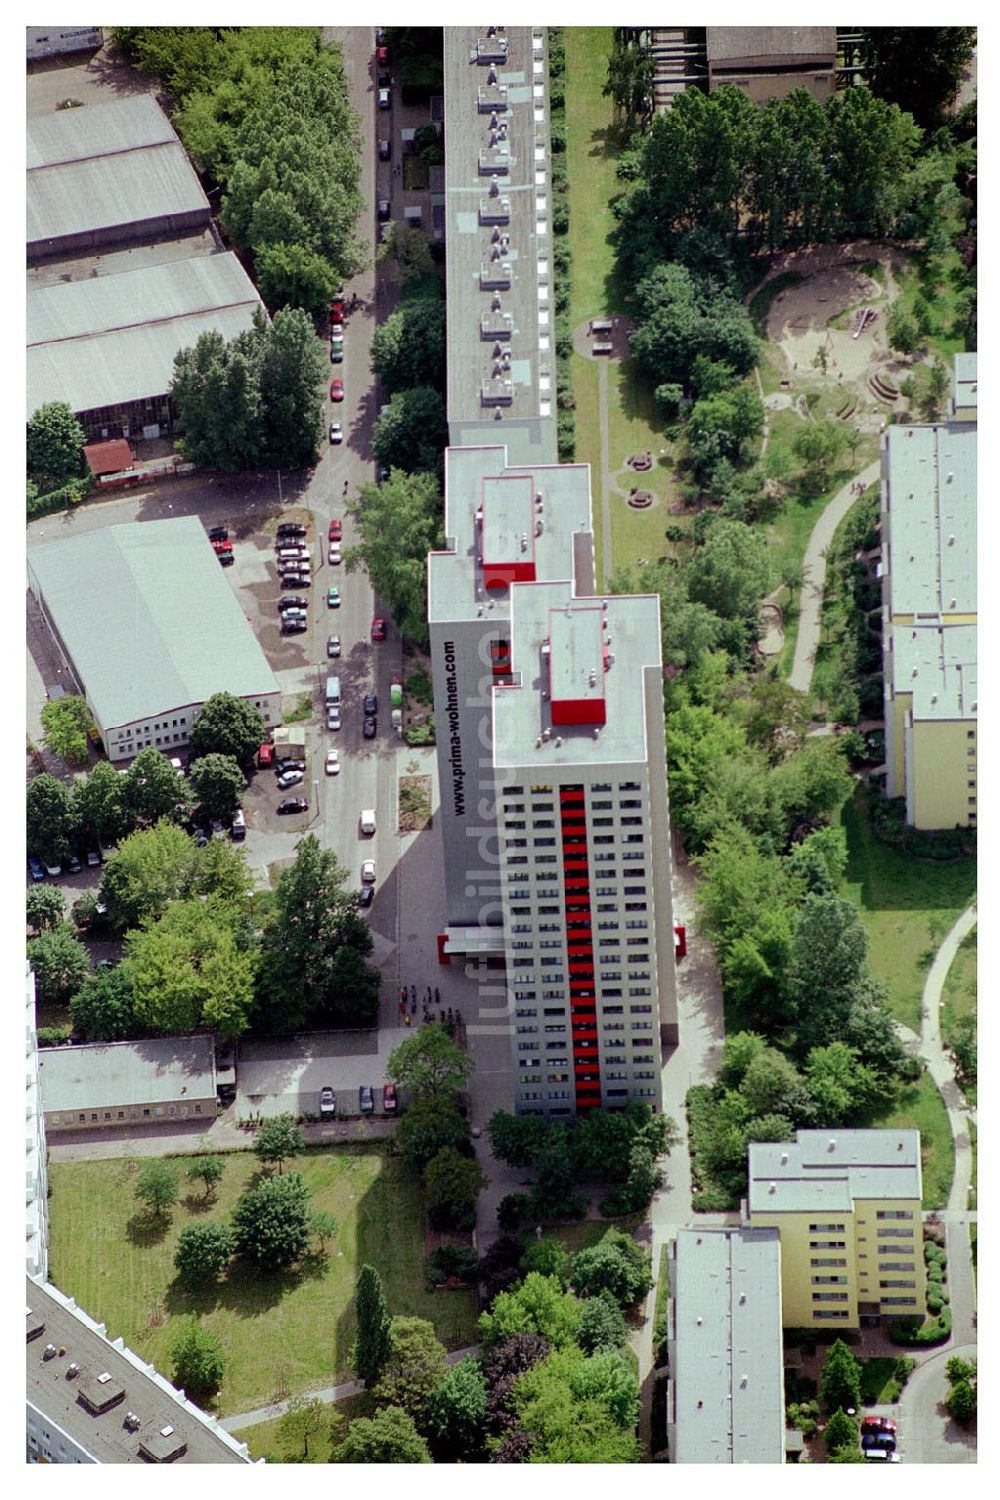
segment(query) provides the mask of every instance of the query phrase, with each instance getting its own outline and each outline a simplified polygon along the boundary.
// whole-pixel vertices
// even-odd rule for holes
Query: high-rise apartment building
[[[916,1130],[798,1130],[795,1142],[751,1142],[749,1149],[748,1217],[752,1228],[777,1228],[781,1239],[782,1306],[784,1326],[800,1327],[840,1325],[853,1328],[882,1316],[902,1317],[920,1313],[924,1306],[925,1278],[922,1239],[922,1202],[920,1136]]]
[[[448,367],[447,410],[450,441],[454,446],[504,442],[512,460],[522,463],[555,463],[557,457],[555,324],[551,171],[548,115],[546,29],[542,26],[447,26],[444,31],[445,216],[447,249]]]
[[[479,954],[505,969],[470,1028],[502,1028],[513,1036],[517,1109],[557,1116],[639,1098],[660,1105],[660,1040],[677,1040],[674,947],[658,597],[596,596],[588,469],[581,465],[508,468],[503,449],[449,449],[446,455],[446,548],[429,559],[429,607],[449,927],[440,937],[441,956]]]
[[[976,536],[977,532],[977,394],[976,355],[955,356],[951,418],[948,422],[888,427],[883,437],[881,494],[883,639],[887,796],[905,798],[907,822],[922,830],[976,826],[978,681]]]

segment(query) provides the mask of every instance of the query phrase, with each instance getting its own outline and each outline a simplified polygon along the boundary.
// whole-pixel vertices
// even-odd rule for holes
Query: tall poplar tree
[[[392,1349],[391,1322],[379,1275],[375,1268],[367,1264],[362,1267],[357,1281],[356,1300],[357,1333],[353,1353],[353,1365],[360,1378],[369,1389],[377,1383],[390,1357]]]

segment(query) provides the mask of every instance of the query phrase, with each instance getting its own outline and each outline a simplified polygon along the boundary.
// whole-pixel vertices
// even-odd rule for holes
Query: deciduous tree
[[[63,1004],[79,991],[90,971],[90,963],[88,951],[78,940],[72,927],[68,922],[60,921],[27,943],[27,955],[36,979],[38,997],[48,1005]]]
[[[337,952],[346,945],[362,957],[371,952],[371,930],[358,912],[353,893],[346,889],[347,872],[331,850],[321,850],[314,835],[301,839],[294,864],[279,874],[261,941],[259,978],[257,990],[258,1022],[262,1029],[291,1032],[313,1024],[356,1025],[372,1021],[371,992],[341,989],[341,969],[336,967]]]
[[[134,1037],[141,1029],[135,1013],[135,1006],[130,967],[127,963],[121,963],[88,975],[69,1002],[75,1031],[80,1032],[89,1041],[118,1041]]]
[[[445,378],[445,344],[446,312],[444,299],[426,296],[404,300],[396,311],[377,327],[372,337],[372,367],[390,393],[422,386],[443,390]]]
[[[259,1160],[269,1165],[277,1165],[280,1175],[284,1162],[295,1155],[301,1154],[305,1148],[305,1139],[302,1131],[290,1114],[284,1113],[265,1120],[259,1125],[253,1144],[253,1151]]]
[[[111,763],[99,761],[89,774],[76,780],[73,789],[74,810],[82,835],[101,844],[111,844],[124,837],[130,826],[130,821],[123,802],[123,778]]]
[[[389,1076],[402,1086],[408,1087],[416,1098],[452,1095],[463,1087],[472,1070],[473,1064],[467,1053],[457,1045],[443,1025],[431,1022],[395,1048],[390,1055],[387,1066]]]
[[[483,1444],[483,1427],[486,1411],[487,1395],[485,1383],[476,1359],[468,1357],[450,1368],[428,1398],[424,1420],[424,1429],[434,1448],[438,1462],[474,1461],[481,1453]]]
[[[44,743],[52,753],[75,765],[86,765],[89,755],[88,733],[94,723],[84,697],[68,695],[47,702],[42,706],[41,717]]]
[[[460,1150],[468,1144],[470,1134],[468,1121],[462,1114],[453,1098],[443,1094],[416,1097],[401,1116],[396,1139],[403,1159],[413,1170],[421,1172],[443,1147],[451,1147]]]
[[[230,757],[241,766],[246,765],[254,756],[264,737],[264,723],[262,713],[245,698],[235,696],[227,692],[218,692],[208,699],[194,723],[190,737],[191,752],[196,758],[214,756]]]
[[[349,572],[363,565],[378,596],[386,601],[402,634],[418,641],[427,642],[426,570],[428,553],[443,546],[442,506],[439,482],[431,473],[406,474],[397,466],[380,485],[364,485],[357,501],[348,502],[348,509],[356,523],[360,542],[344,553],[344,564]]]
[[[839,1409],[846,1411],[850,1408],[856,1410],[860,1407],[861,1383],[861,1368],[859,1362],[845,1343],[838,1338],[830,1347],[823,1365],[820,1378],[820,1395],[826,1409],[831,1413]]]
[[[428,1163],[424,1171],[424,1182],[428,1217],[433,1227],[461,1230],[474,1228],[478,1193],[489,1182],[475,1158],[463,1155],[452,1147],[446,1146]]]
[[[228,1265],[232,1252],[232,1236],[229,1226],[219,1221],[209,1221],[189,1224],[180,1233],[174,1258],[174,1265],[180,1276],[187,1282],[201,1284],[214,1280]]]
[[[26,796],[26,835],[28,852],[46,862],[61,863],[69,854],[76,831],[76,816],[70,791],[62,781],[47,773],[43,773],[30,780]]]
[[[480,1341],[487,1350],[515,1334],[533,1332],[543,1334],[556,1349],[574,1341],[578,1336],[582,1314],[581,1305],[571,1293],[563,1291],[556,1280],[532,1271],[518,1289],[498,1294],[489,1311],[481,1314],[479,1321]]]
[[[266,1177],[242,1196],[233,1215],[234,1242],[237,1253],[257,1271],[266,1274],[276,1272],[292,1264],[306,1249],[309,1237],[309,1191],[299,1173],[290,1173],[283,1176]]]
[[[214,753],[205,756],[196,761],[191,770],[190,782],[192,790],[205,817],[212,819],[227,819],[238,809],[246,784],[246,779],[236,760],[231,756]]]
[[[941,122],[944,112],[954,100],[973,55],[976,43],[976,29],[972,27],[921,27],[869,27],[863,30],[863,52],[870,88],[876,95],[910,113],[919,125],[930,128]]]
[[[247,1026],[254,999],[256,953],[238,944],[229,909],[218,901],[195,899],[174,901],[157,921],[127,933],[125,946],[132,979],[137,1019],[150,1028],[171,1034],[204,1026],[212,1027],[224,1036],[238,1036]]]
[[[190,810],[191,798],[186,779],[171,766],[168,758],[158,750],[151,747],[140,752],[122,779],[122,798],[123,808],[132,821],[152,825],[162,819],[177,821],[183,819]]]
[[[140,1171],[136,1180],[135,1195],[155,1217],[160,1218],[176,1202],[179,1192],[179,1184],[176,1172],[163,1161],[153,1159],[146,1163]]]
[[[390,1407],[377,1413],[371,1418],[358,1418],[351,1423],[342,1442],[331,1451],[331,1462],[357,1464],[379,1464],[392,1463],[411,1464],[432,1462],[426,1441],[417,1431],[412,1419],[407,1412],[397,1407]]]
[[[615,1227],[610,1227],[598,1243],[578,1252],[574,1260],[572,1275],[573,1286],[582,1297],[595,1297],[607,1290],[621,1307],[633,1306],[652,1286],[647,1253],[632,1238]]]
[[[188,1166],[186,1175],[190,1181],[201,1181],[204,1187],[205,1197],[215,1193],[216,1187],[224,1174],[224,1165],[221,1159],[215,1156],[198,1157]]]
[[[105,863],[100,888],[101,899],[106,905],[108,923],[119,933],[137,927],[145,920],[155,921],[163,915],[169,903],[181,895],[192,876],[197,852],[193,840],[176,825],[164,820],[150,829],[137,832],[124,839],[116,853]]]
[[[422,1431],[430,1395],[443,1379],[447,1369],[445,1347],[437,1340],[432,1323],[417,1317],[393,1317],[391,1324],[391,1349],[373,1393],[379,1405],[401,1408],[411,1416]]]
[[[226,1363],[221,1343],[217,1336],[203,1327],[197,1317],[193,1317],[184,1326],[171,1348],[174,1383],[187,1394],[199,1399],[213,1395],[221,1385]]]
[[[376,421],[372,435],[372,451],[378,464],[410,474],[424,473],[440,477],[442,467],[442,455],[447,442],[447,426],[443,396],[431,388],[420,386],[396,392]]]
[[[287,1410],[280,1419],[276,1434],[279,1443],[286,1452],[290,1450],[303,1461],[309,1460],[309,1442],[325,1430],[330,1420],[330,1409],[319,1399],[298,1395],[289,1401]]]
[[[37,933],[53,928],[65,920],[65,906],[62,892],[54,886],[40,885],[32,885],[26,892],[26,919],[28,928]]]
[[[36,410],[27,424],[26,456],[28,477],[36,483],[42,493],[61,487],[67,480],[82,476],[87,472],[82,449],[87,438],[70,405],[59,402],[45,403]]]

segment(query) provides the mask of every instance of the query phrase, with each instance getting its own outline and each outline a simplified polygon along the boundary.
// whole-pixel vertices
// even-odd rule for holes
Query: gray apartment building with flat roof
[[[546,28],[540,27],[454,26],[444,30],[445,172],[448,326],[448,375],[447,408],[450,442],[454,447],[505,443],[511,464],[556,463],[556,408],[555,309],[552,273],[552,199],[547,94]]]
[[[670,1248],[670,1291],[668,1339],[670,1376],[667,1401],[667,1440],[670,1462],[700,1464],[782,1464],[785,1460],[785,1434],[781,1284],[781,1246],[777,1229],[680,1228]]]
[[[28,1463],[111,1464],[211,1464],[252,1462],[246,1445],[229,1435],[215,1417],[204,1413],[117,1338],[110,1340],[106,1331],[54,1285],[26,1276],[26,1456]]]

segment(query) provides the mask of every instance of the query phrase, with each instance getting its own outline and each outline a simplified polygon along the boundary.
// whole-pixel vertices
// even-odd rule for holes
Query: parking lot
[[[238,1121],[257,1116],[320,1114],[320,1090],[328,1086],[335,1091],[337,1118],[360,1115],[359,1088],[366,1085],[373,1089],[374,1116],[384,1117],[382,1088],[388,1077],[386,1067],[389,1054],[405,1034],[398,1027],[371,1031],[315,1033],[291,1038],[242,1042],[239,1053],[235,1114]]]

